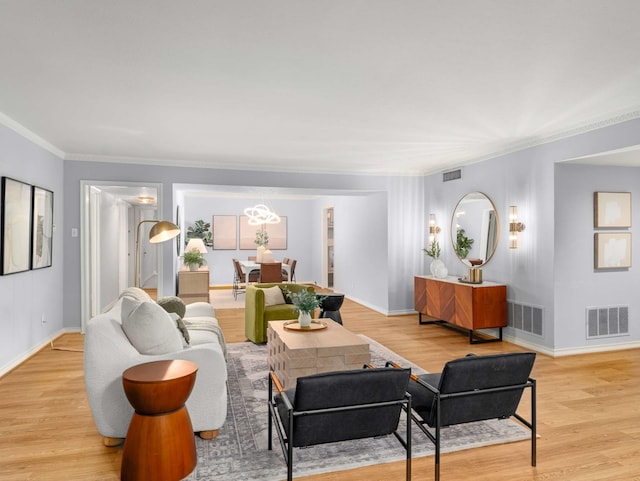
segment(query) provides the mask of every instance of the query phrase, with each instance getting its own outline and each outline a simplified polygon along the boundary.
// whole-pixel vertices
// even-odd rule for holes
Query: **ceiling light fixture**
[[[263,204],[257,204],[252,207],[248,207],[244,209],[244,213],[249,219],[247,224],[255,226],[267,224],[276,224],[280,222],[280,217],[268,207]]]
[[[144,204],[151,204],[155,202],[155,200],[153,197],[147,196],[139,196],[137,199],[139,203]]]

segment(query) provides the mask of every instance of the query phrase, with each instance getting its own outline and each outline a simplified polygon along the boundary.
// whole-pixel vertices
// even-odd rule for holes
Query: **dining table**
[[[239,262],[242,267],[243,272],[245,277],[245,284],[249,284],[249,275],[252,270],[259,270],[261,264],[255,261],[251,260],[240,260]],[[289,264],[281,263],[282,269],[286,271],[288,279],[287,281],[290,282],[291,280],[291,267]],[[278,260],[273,262],[279,262]]]

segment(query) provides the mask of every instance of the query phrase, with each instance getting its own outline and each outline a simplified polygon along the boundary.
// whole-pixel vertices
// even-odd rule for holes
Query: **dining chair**
[[[297,262],[297,260],[293,259],[289,262],[290,267],[290,271],[289,278],[290,282],[295,282],[295,269]]]
[[[282,262],[275,262],[271,263],[260,263],[260,283],[271,283],[275,282],[277,283],[281,282],[282,278],[281,270],[282,270]]]

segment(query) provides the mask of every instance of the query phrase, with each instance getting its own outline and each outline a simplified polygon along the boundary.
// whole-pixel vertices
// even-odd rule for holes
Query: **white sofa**
[[[128,294],[139,301],[146,297],[150,303],[154,303],[141,289],[128,288],[115,303],[104,312],[89,320],[86,325],[84,355],[85,385],[92,414],[99,433],[104,437],[104,444],[110,446],[117,445],[126,435],[133,413],[133,409],[126,397],[122,384],[122,372],[133,365],[159,360],[180,359],[192,361],[199,366],[193,390],[186,404],[194,430],[207,440],[213,438],[226,419],[227,407],[227,374],[225,357],[226,349],[223,335],[219,328],[213,307],[209,303],[200,302],[187,305],[184,320],[189,332],[190,342],[185,348],[183,338],[176,326],[180,342],[176,351],[159,354],[141,354],[131,342],[123,326],[122,313],[123,298]],[[148,307],[155,309],[157,305]]]

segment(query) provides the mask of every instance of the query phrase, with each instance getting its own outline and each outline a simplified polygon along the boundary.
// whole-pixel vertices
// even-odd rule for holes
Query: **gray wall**
[[[310,261],[313,257],[309,234],[311,230],[312,223],[318,216],[314,218],[313,201],[309,199],[270,199],[268,203],[271,208],[281,216],[287,216],[287,250],[272,250],[275,260],[281,260],[285,257],[298,260],[296,268],[296,278],[300,281],[319,280],[313,273]],[[242,215],[245,207],[264,202],[262,198],[246,199],[215,197],[201,195],[185,194],[183,206],[185,226],[192,226],[196,220],[202,219],[211,224],[213,215]],[[253,244],[254,250],[215,250],[208,247],[208,252],[204,254],[210,274],[210,284],[232,284],[234,272],[232,261],[234,257],[245,261],[249,255],[255,255],[257,245]]]
[[[63,190],[63,161],[8,128],[0,125],[0,175],[10,177],[23,182],[45,188],[54,192],[54,222],[52,267],[18,273],[0,277],[0,330],[3,334],[0,338],[0,374],[8,368],[31,353],[63,328],[63,310],[62,303],[63,289],[62,226],[64,199]],[[42,324],[43,315],[46,322]]]
[[[565,222],[574,210],[592,209],[593,190],[632,190],[631,185],[638,174],[625,179],[614,173],[602,177],[602,184],[594,173],[587,176],[584,186],[576,194],[576,187],[582,183],[582,169],[576,169],[577,175],[570,177],[563,168],[555,163],[582,156],[640,144],[640,119],[626,122],[463,167],[463,179],[443,183],[441,174],[425,177],[425,215],[435,213],[442,228],[440,239],[443,249],[442,258],[449,268],[449,275],[463,275],[467,268],[455,257],[450,238],[452,212],[460,198],[470,191],[482,191],[495,202],[500,222],[500,238],[496,254],[483,269],[484,279],[507,283],[508,300],[543,308],[543,335],[539,336],[507,327],[505,334],[512,341],[551,353],[576,352],[586,351],[598,343],[585,340],[584,313],[587,299],[577,288],[585,282],[584,269],[593,269],[592,229],[587,237],[580,235],[583,243],[577,243],[574,235],[565,228]],[[626,297],[628,303],[631,298],[625,273],[605,275],[592,273],[586,279],[612,282],[599,297],[598,301],[609,305],[614,299],[606,293],[622,292],[614,298]],[[519,249],[508,248],[508,208],[511,204],[518,206],[520,219],[527,227],[520,236]],[[579,231],[589,230],[594,220],[583,220]],[[628,342],[630,338],[610,338],[608,345]],[[608,168],[601,168],[602,173],[609,172]]]
[[[387,193],[387,206],[378,198],[370,208],[365,203],[359,206],[357,200],[353,206],[360,214],[369,216],[369,221],[356,223],[349,232],[348,242],[368,247],[367,263],[376,256],[395,268],[388,275],[374,278],[368,277],[368,267],[347,263],[340,269],[352,269],[357,277],[349,282],[360,286],[356,294],[361,301],[384,312],[395,309],[411,310],[413,303],[413,272],[418,264],[420,239],[410,239],[420,230],[414,228],[408,233],[401,230],[384,232],[387,214],[407,198],[407,192],[418,191],[412,198],[420,198],[423,185],[414,177],[399,177],[263,172],[238,171],[177,167],[167,167],[75,161],[64,161],[65,214],[64,241],[65,276],[64,303],[65,327],[80,327],[80,239],[70,236],[71,228],[80,228],[80,181],[150,182],[163,184],[163,197],[158,205],[163,211],[159,215],[166,219],[174,219],[177,199],[174,199],[172,184],[198,184],[292,188],[322,190],[333,193],[337,190],[348,192],[360,191],[365,194]],[[179,266],[175,259],[175,243],[164,243],[162,247],[164,256],[163,263],[164,274],[159,286],[165,296],[175,292],[175,274]],[[394,214],[394,225],[402,226],[413,223],[422,206],[414,204],[411,209]],[[319,242],[321,221],[317,220],[311,228],[315,239],[309,242]],[[380,297],[378,285],[394,286],[391,297],[388,289]],[[409,263],[410,270],[406,271],[396,267],[408,265],[404,260],[407,256],[416,260]],[[319,280],[320,271],[311,272],[313,280]],[[414,245],[410,250],[394,247],[408,245]],[[346,211],[352,208],[347,204]]]
[[[640,283],[640,272],[637,267],[640,241],[640,234],[637,230],[640,220],[637,214],[640,210],[640,168],[616,168],[596,166],[561,164],[556,166],[556,195],[561,201],[556,204],[555,233],[556,254],[555,277],[555,287],[556,321],[555,326],[556,350],[569,349],[585,345],[591,347],[640,341],[640,299],[637,294]],[[612,192],[631,192],[632,206],[632,227],[628,229],[594,229],[593,195],[595,191]],[[632,267],[628,269],[594,270],[594,232],[632,232]],[[586,339],[586,307],[629,306],[629,336]]]
[[[410,311],[413,306],[413,275],[426,273],[427,262],[420,249],[426,245],[425,220],[429,213],[435,213],[443,230],[440,236],[445,261],[452,276],[462,274],[466,269],[454,256],[449,242],[450,218],[454,205],[467,192],[478,190],[490,196],[496,204],[500,218],[501,234],[497,254],[485,268],[485,279],[507,282],[509,300],[541,306],[544,310],[544,335],[540,337],[508,329],[506,334],[518,343],[534,345],[552,352],[569,352],[596,347],[602,342],[585,341],[583,310],[588,301],[608,305],[625,302],[630,304],[632,336],[605,341],[609,346],[637,340],[637,319],[630,286],[636,285],[633,268],[626,272],[594,273],[592,269],[591,195],[594,190],[627,190],[636,193],[630,182],[637,179],[634,168],[626,176],[591,173],[587,168],[576,176],[554,166],[554,162],[640,144],[640,119],[626,122],[464,167],[462,180],[442,184],[441,174],[424,177],[399,177],[257,172],[68,161],[63,161],[5,127],[0,127],[0,173],[55,191],[54,212],[53,267],[0,278],[0,325],[5,333],[0,343],[0,366],[5,366],[24,356],[65,327],[77,329],[80,325],[80,237],[71,237],[71,228],[80,228],[80,180],[163,183],[164,195],[160,202],[164,218],[173,218],[176,210],[171,187],[175,183],[358,190],[368,191],[375,197],[374,205],[353,205],[355,211],[373,213],[370,222],[358,224],[344,241],[354,245],[367,245],[368,239],[375,239],[365,262],[386,257],[386,276],[337,279],[346,289],[356,285],[356,298],[390,312]],[[506,234],[508,205],[518,205],[521,219],[527,226],[516,251],[508,249]],[[162,288],[165,293],[173,292],[176,267],[174,245],[163,245],[164,259]],[[320,242],[320,222],[314,222],[310,229],[312,244]],[[320,272],[319,259],[311,259],[312,275]],[[590,238],[577,248],[574,232],[580,232],[580,239]],[[334,199],[316,200],[316,211]],[[582,206],[581,221],[572,214],[575,206]],[[362,259],[356,257],[353,270],[363,269]],[[382,227],[386,223],[386,241],[380,241]],[[582,175],[590,185],[579,187]],[[565,230],[567,224],[576,227],[575,231]],[[48,322],[43,326],[40,321],[43,314]],[[383,208],[386,200],[386,215],[376,208]]]

